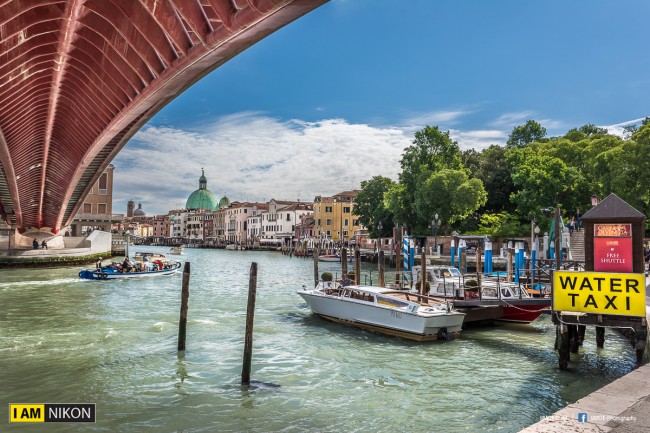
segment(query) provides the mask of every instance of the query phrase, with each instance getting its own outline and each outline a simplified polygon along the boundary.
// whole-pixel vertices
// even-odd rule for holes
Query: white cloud
[[[412,137],[400,129],[388,127],[379,128],[363,124],[351,124],[341,119],[329,119],[313,122],[294,120],[283,122],[258,112],[244,112],[222,117],[198,131],[190,131],[166,127],[148,126],[135,135],[131,142],[120,152],[114,162],[116,167],[114,199],[114,213],[126,212],[126,202],[130,199],[143,203],[143,209],[149,214],[165,213],[171,209],[184,207],[187,196],[198,187],[198,179],[203,167],[208,181],[208,188],[219,198],[225,194],[232,200],[296,199],[300,194],[300,200],[311,201],[317,195],[329,195],[359,187],[361,182],[379,174],[396,180],[403,149],[411,144]]]
[[[465,150],[471,148],[480,151],[494,144],[501,145],[505,145],[508,137],[509,133],[501,130],[470,130],[466,131],[456,130],[450,130],[450,135],[452,139],[458,142],[461,150]]]
[[[474,112],[472,109],[454,109],[456,110],[436,111],[423,113],[411,114],[402,121],[403,126],[402,129],[413,132],[423,128],[426,125],[446,127],[457,124],[460,120],[463,117]]]
[[[639,124],[646,118],[642,117],[640,118],[626,121],[606,126],[599,126],[607,129],[609,134],[617,135],[622,137],[627,136],[623,128],[630,125]]]
[[[521,124],[530,119],[532,119],[535,114],[535,112],[531,110],[526,110],[526,111],[506,113],[503,114],[489,124],[495,128],[507,129],[511,129]]]

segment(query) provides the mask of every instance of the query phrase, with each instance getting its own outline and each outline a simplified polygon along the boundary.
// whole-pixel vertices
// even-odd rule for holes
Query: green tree
[[[489,236],[500,240],[529,234],[530,227],[526,224],[522,224],[514,215],[506,212],[500,212],[496,213],[486,213],[481,216],[479,227],[480,233],[485,234]]]
[[[582,126],[578,129],[578,130],[588,136],[595,135],[604,135],[608,134],[608,130],[605,128],[598,127],[593,124],[587,124]]]
[[[361,182],[361,189],[355,199],[354,213],[359,216],[359,222],[363,225],[368,228],[370,237],[379,237],[386,236],[392,232],[394,214],[385,206],[384,195],[396,184],[391,179],[380,176],[376,176],[371,179]]]
[[[481,151],[479,166],[477,171],[473,172],[474,176],[481,180],[487,193],[487,201],[483,209],[488,212],[515,211],[515,206],[510,200],[511,194],[517,190],[512,180],[512,166],[506,159],[506,150],[503,146],[493,145]]]
[[[524,147],[533,142],[542,140],[546,135],[546,129],[537,122],[533,120],[528,120],[524,125],[516,126],[511,133],[506,144],[508,148],[519,148]]]
[[[430,216],[419,214],[415,206],[416,194],[421,185],[433,172],[444,169],[463,170],[461,155],[458,144],[450,138],[449,131],[443,132],[438,127],[427,126],[421,130],[416,132],[413,144],[405,149],[400,162],[402,171],[399,175],[399,186],[392,187],[387,197],[386,205],[393,213],[397,222],[404,224],[412,234],[423,233],[427,230]]]
[[[417,191],[415,204],[419,215],[429,221],[437,212],[441,221],[452,224],[463,219],[473,213],[487,201],[487,195],[481,181],[475,178],[470,179],[464,170],[444,169],[433,173],[425,180]]]

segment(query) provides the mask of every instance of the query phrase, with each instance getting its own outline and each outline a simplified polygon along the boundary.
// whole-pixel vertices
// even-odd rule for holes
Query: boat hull
[[[444,336],[448,338],[460,334],[464,317],[462,313],[455,312],[426,316],[356,300],[322,295],[307,291],[297,292],[306,302],[313,313],[328,320],[385,334],[397,336],[413,340],[424,341],[435,340]]]
[[[173,267],[166,269],[154,271],[136,272],[128,272],[124,273],[120,272],[115,269],[110,269],[104,268],[100,270],[93,270],[85,269],[79,272],[79,277],[83,279],[96,280],[110,280],[130,278],[151,277],[175,274],[181,268],[181,262],[176,262]]]

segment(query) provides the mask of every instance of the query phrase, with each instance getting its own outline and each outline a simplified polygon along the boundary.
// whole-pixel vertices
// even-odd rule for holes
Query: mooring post
[[[256,296],[257,270],[257,263],[253,262],[251,265],[249,281],[249,288],[246,321],[245,340],[245,344],[243,360],[242,378],[241,383],[245,385],[250,384],[250,379],[252,356],[253,335],[254,315]]]
[[[378,286],[381,287],[385,287],[384,263],[384,251],[380,250],[378,254]]]
[[[396,269],[395,282],[401,289],[401,280],[402,260],[401,256],[402,246],[402,228],[397,226],[394,230],[395,246],[394,244],[395,250],[395,267]]]
[[[480,241],[477,246],[476,253],[476,268],[477,280],[479,292],[479,299],[482,300],[482,267],[481,250]]]
[[[348,272],[347,265],[347,248],[342,248],[341,251],[341,258],[342,274],[342,278],[346,277]]]
[[[513,278],[513,251],[511,242],[509,242],[507,246],[507,262],[506,267],[507,265],[506,274],[506,282],[511,283]]]
[[[319,278],[318,260],[319,256],[319,247],[315,247],[313,251],[313,256],[314,276],[314,287],[318,286]]]
[[[570,360],[569,339],[569,330],[567,325],[563,324],[556,324],[556,341],[555,346],[559,353],[559,370],[567,370],[568,366],[568,361]]]
[[[647,326],[643,326],[635,329],[634,340],[636,352],[637,362],[638,367],[643,363],[644,352],[647,345]]]
[[[605,335],[605,328],[601,326],[596,326],[596,340],[597,348],[602,348],[604,347]]]
[[[422,249],[421,258],[421,284],[419,290],[422,295],[426,294],[427,273],[426,266],[426,252],[425,248]]]
[[[178,351],[184,351],[186,348],[186,330],[188,310],[189,291],[190,273],[190,262],[185,262],[184,266],[182,282],[182,289],[181,302],[179,326]]]
[[[359,285],[361,284],[361,268],[360,251],[359,246],[355,247],[355,276],[356,284]]]

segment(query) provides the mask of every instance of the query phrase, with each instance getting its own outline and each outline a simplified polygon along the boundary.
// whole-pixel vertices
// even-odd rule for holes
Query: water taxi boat
[[[182,245],[178,246],[174,246],[170,248],[169,253],[169,254],[176,255],[182,255],[184,251],[184,246]]]
[[[133,258],[137,261],[141,261],[145,260],[145,257],[148,261],[161,260],[166,260],[166,256],[163,254],[152,252],[135,252],[133,256]]]
[[[331,282],[323,281],[311,290],[304,289],[297,292],[306,302],[312,312],[328,320],[385,334],[418,341],[426,341],[440,339],[451,339],[460,334],[465,314],[452,310],[451,304],[428,296],[402,291],[372,286],[342,286]]]
[[[470,308],[491,305],[501,305],[503,309],[503,314],[499,321],[523,323],[530,323],[539,317],[551,304],[551,298],[535,296],[528,291],[525,286],[506,282],[505,278],[499,277],[494,278],[483,275],[479,289],[475,276],[470,277],[462,275],[458,269],[450,266],[434,265],[426,268],[430,288],[429,295],[452,299],[455,308]],[[413,279],[414,283],[411,288],[415,291],[419,291],[418,283],[421,279],[421,266],[413,266]]]
[[[338,254],[332,254],[330,255],[319,255],[318,260],[322,262],[341,262],[341,256]],[[353,256],[348,254],[347,258],[348,262],[353,260]]]
[[[98,280],[109,280],[129,278],[150,277],[175,274],[181,268],[181,263],[176,261],[163,262],[159,260],[156,260],[147,265],[141,267],[137,262],[132,271],[126,272],[117,264],[113,264],[109,266],[104,266],[93,269],[85,269],[79,272],[79,277],[83,279]]]

